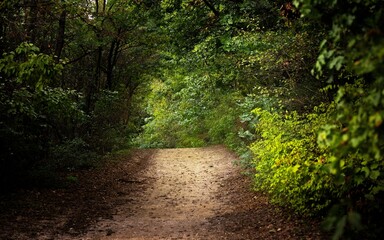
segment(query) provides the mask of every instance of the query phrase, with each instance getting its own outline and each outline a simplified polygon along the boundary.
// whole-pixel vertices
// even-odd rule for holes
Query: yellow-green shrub
[[[258,118],[256,128],[259,139],[250,146],[255,156],[254,163],[256,168],[255,181],[255,189],[269,192],[272,201],[279,204],[288,206],[299,213],[314,215],[327,208],[337,194],[334,190],[333,176],[328,173],[327,159],[328,153],[317,146],[317,133],[322,125],[327,119],[327,113],[318,113],[301,116],[294,112],[287,113],[268,111],[257,108],[253,112]]]

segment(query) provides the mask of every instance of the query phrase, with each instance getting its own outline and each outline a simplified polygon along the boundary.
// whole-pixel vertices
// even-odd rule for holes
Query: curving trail
[[[326,239],[318,230],[318,224],[311,220],[298,218],[290,215],[282,209],[269,204],[266,196],[252,191],[249,177],[241,175],[241,169],[233,164],[237,157],[221,145],[203,148],[138,150],[128,156],[124,155],[101,169],[78,174],[79,182],[68,188],[51,190],[22,192],[7,200],[0,200],[0,239],[60,239],[64,240],[81,239],[98,240],[149,239],[258,239],[262,240],[267,239],[305,239],[309,240]],[[28,207],[14,207],[15,202]]]
[[[113,232],[110,237],[99,235],[94,231],[87,234],[84,238],[93,239],[193,239],[219,239],[218,233],[211,230],[209,220],[219,214],[223,214],[228,210],[217,194],[225,181],[235,170],[232,163],[235,157],[222,147],[212,147],[208,148],[168,149],[157,150],[150,160],[150,166],[141,173],[137,182],[150,182],[145,191],[138,195],[134,201],[134,205],[130,204],[119,206],[116,213],[111,220],[99,222],[95,229],[108,228]]]

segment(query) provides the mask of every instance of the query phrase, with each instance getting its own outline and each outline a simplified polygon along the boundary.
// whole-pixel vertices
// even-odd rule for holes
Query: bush
[[[251,145],[251,149],[255,157],[254,162],[256,171],[255,178],[255,188],[269,193],[273,202],[282,205],[288,205],[299,214],[315,215],[324,212],[338,195],[333,176],[329,174],[328,169],[329,155],[327,151],[319,148],[316,143],[317,139],[317,134],[323,124],[330,118],[328,112],[309,114],[301,116],[294,112],[288,112],[268,111],[257,108],[252,112],[257,115],[256,134],[260,138]]]
[[[0,61],[0,118],[0,142],[3,149],[0,153],[0,184],[7,188],[11,188],[19,183],[29,171],[48,158],[50,147],[57,145],[65,138],[72,138],[76,130],[82,123],[85,116],[78,103],[82,97],[74,90],[67,90],[53,86],[63,67],[61,63],[56,63],[52,56],[39,53],[39,49],[32,44],[23,43],[13,51],[3,55]]]
[[[94,152],[92,150],[89,145],[83,140],[79,138],[74,138],[76,139],[69,140],[59,145],[53,147],[51,150],[50,162],[47,164],[53,171],[58,170],[65,170],[86,169],[98,166],[99,161],[98,161],[100,157]]]
[[[212,144],[220,144],[226,141],[230,144],[230,143],[235,141],[230,141],[233,135],[237,135],[237,133],[239,126],[237,126],[238,121],[238,117],[240,113],[237,103],[237,98],[235,94],[228,94],[227,96],[221,95],[218,99],[218,104],[213,108],[209,109],[205,117],[204,126],[207,130],[209,142]]]
[[[384,102],[383,97],[383,86],[384,82],[383,78],[379,78],[374,83],[369,86],[365,86],[360,83],[348,84],[340,88],[335,99],[335,103],[339,125],[331,124],[324,125],[319,135],[318,140],[319,145],[330,152],[330,173],[335,177],[341,201],[338,205],[338,211],[334,211],[328,220],[328,227],[336,229],[335,236],[347,235],[356,237],[361,236],[371,239],[381,236],[384,230],[381,224],[381,220],[384,215],[384,211],[382,207],[384,202],[384,180],[383,151],[384,138],[383,137]],[[359,229],[365,229],[360,235],[354,232]],[[351,217],[352,213],[354,222],[348,221]]]
[[[129,128],[129,113],[128,109],[130,106],[126,101],[126,97],[123,92],[103,90],[99,95],[93,111],[88,120],[89,132],[86,140],[90,145],[91,148],[100,153],[103,154],[110,151],[115,151],[127,146],[129,142],[129,135],[133,130]]]

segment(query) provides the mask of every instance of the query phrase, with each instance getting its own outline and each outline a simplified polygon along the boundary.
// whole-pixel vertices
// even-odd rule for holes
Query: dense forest
[[[333,231],[334,239],[375,239],[383,233],[384,175],[384,2],[380,0],[169,0],[3,0],[0,4],[0,142],[0,183],[2,192],[22,186],[52,184],[59,173],[98,166],[104,154],[126,148],[196,147],[214,144],[225,144],[241,156],[241,163],[253,178],[255,190],[268,193],[273,203],[290,207],[295,213],[324,219],[324,228]]]

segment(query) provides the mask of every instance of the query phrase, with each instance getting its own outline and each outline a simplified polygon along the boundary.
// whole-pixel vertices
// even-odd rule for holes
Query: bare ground
[[[127,156],[121,156],[100,169],[73,173],[78,179],[74,184],[62,189],[19,190],[16,194],[0,197],[0,239],[207,239],[304,239],[311,240],[327,238],[320,232],[317,221],[296,217],[281,208],[269,204],[267,197],[251,190],[251,184],[249,178],[241,174],[241,170],[232,163],[237,159],[235,155],[222,146],[215,146],[204,148],[138,150]]]

